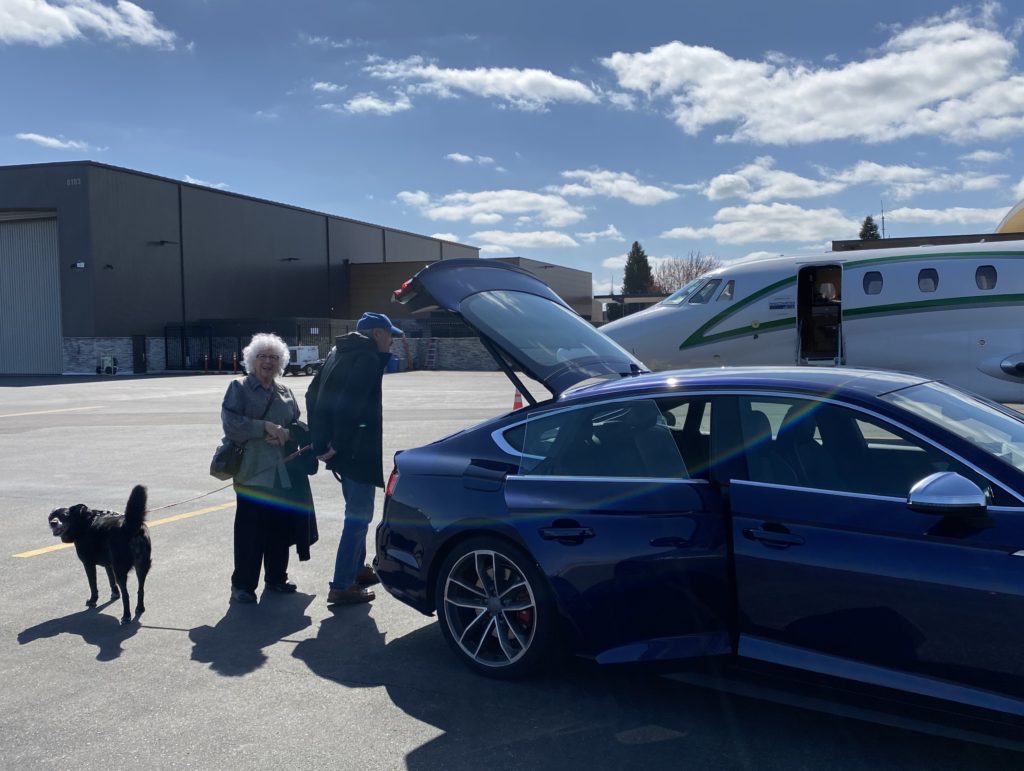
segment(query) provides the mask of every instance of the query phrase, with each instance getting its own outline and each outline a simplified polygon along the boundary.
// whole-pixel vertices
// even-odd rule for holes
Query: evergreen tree
[[[880,240],[881,237],[877,226],[874,221],[872,216],[868,215],[864,220],[858,237],[862,240]]]
[[[624,274],[622,290],[624,294],[640,294],[651,291],[654,281],[652,272],[647,255],[639,243],[634,242],[627,257]]]

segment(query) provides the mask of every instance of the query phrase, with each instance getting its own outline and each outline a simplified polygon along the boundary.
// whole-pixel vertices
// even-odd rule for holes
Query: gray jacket
[[[254,375],[248,375],[244,378],[230,382],[222,403],[221,418],[225,436],[234,443],[245,448],[240,470],[235,477],[236,483],[252,486],[270,488],[275,486],[287,489],[292,487],[284,461],[283,447],[269,444],[264,439],[266,421],[287,427],[300,417],[300,409],[291,390],[275,381],[271,389],[265,389]],[[272,392],[273,400],[267,410],[267,404]],[[266,416],[260,419],[266,409]]]

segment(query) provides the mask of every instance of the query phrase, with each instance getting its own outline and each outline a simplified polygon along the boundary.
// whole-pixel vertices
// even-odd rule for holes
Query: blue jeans
[[[342,476],[341,483],[345,505],[343,529],[337,552],[333,580],[329,583],[332,589],[347,589],[355,584],[358,571],[365,564],[367,531],[372,518],[375,489],[373,484],[354,481]]]

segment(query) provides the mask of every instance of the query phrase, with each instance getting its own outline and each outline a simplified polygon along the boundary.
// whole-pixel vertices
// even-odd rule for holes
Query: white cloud
[[[409,192],[405,191],[398,193],[398,198],[409,205],[419,208],[422,214],[432,220],[467,221],[475,225],[492,224],[502,221],[506,215],[532,215],[546,227],[562,227],[573,224],[585,218],[583,211],[578,207],[571,205],[563,197],[519,190],[505,189],[505,190],[451,193],[433,201],[424,191]]]
[[[104,39],[170,50],[174,49],[175,33],[159,26],[153,13],[127,0],[119,0],[113,6],[94,0],[66,0],[56,3],[45,0],[3,0],[0,4],[0,43],[28,43],[46,47],[57,45],[92,34]]]
[[[576,233],[576,236],[587,243],[592,243],[600,239],[606,239],[616,241],[626,241],[621,232],[613,224],[608,226],[606,230],[582,233]]]
[[[1010,154],[1008,151],[1001,152],[982,150],[978,150],[973,152],[960,156],[960,160],[978,163],[995,163],[1000,161],[1007,160]]]
[[[340,41],[336,41],[327,36],[316,36],[305,34],[300,34],[299,39],[303,44],[315,47],[339,49],[348,48],[359,44],[363,42],[357,39],[348,38]]]
[[[374,93],[361,94],[346,102],[344,106],[344,111],[355,114],[364,114],[368,113],[388,116],[411,109],[413,104],[404,93],[398,93],[394,102],[389,102],[380,98]]]
[[[685,226],[671,229],[661,234],[663,238],[692,239],[710,238],[725,244],[810,242],[855,237],[861,225],[858,221],[847,217],[835,208],[819,209],[806,209],[793,204],[774,203],[770,205],[755,204],[739,207],[726,207],[716,213],[714,226],[698,228]]]
[[[488,165],[493,165],[495,161],[493,157],[480,155],[472,156],[457,152],[454,152],[444,156],[448,159],[461,164],[472,163],[476,163],[483,166]],[[500,166],[495,170],[504,171]]]
[[[986,209],[978,208],[953,207],[941,210],[914,208],[897,208],[886,213],[886,219],[891,223],[925,223],[933,225],[955,224],[962,225],[974,224],[996,226],[1008,212],[1010,207]]]
[[[325,81],[318,81],[313,84],[312,90],[316,92],[331,93],[335,93],[343,91],[347,88],[347,86]]]
[[[639,182],[633,175],[623,172],[599,170],[577,170],[563,171],[561,176],[567,179],[582,181],[562,186],[551,186],[547,190],[563,195],[587,197],[598,195],[614,198],[620,198],[636,205],[653,205],[677,198],[678,194],[672,191]]]
[[[213,183],[192,177],[187,174],[183,177],[183,181],[190,184],[198,185],[212,188],[220,190],[228,189],[230,186],[225,183]]]
[[[1024,177],[1022,177],[1015,187],[1014,191],[1015,197],[1018,201],[1024,199]]]
[[[803,177],[793,173],[774,169],[774,159],[769,156],[764,156],[732,173],[718,175],[709,181],[703,192],[709,200],[718,200],[730,197],[738,197],[754,202],[764,202],[776,199],[791,199],[817,197],[837,193],[847,186],[840,182]]]
[[[447,241],[458,242],[459,238],[456,234],[448,232],[432,233],[431,238]]]
[[[43,135],[35,133],[19,133],[14,136],[20,140],[32,142],[40,146],[51,149],[72,150],[87,151],[93,148],[87,143],[75,140],[67,140],[62,138]]]
[[[274,120],[280,117],[280,113],[275,109],[270,110],[259,110],[254,113],[254,117],[265,120]]]
[[[848,138],[879,142],[920,135],[931,135],[958,141],[1006,137],[1024,132],[1024,77],[1011,69],[1017,53],[1014,39],[994,26],[992,5],[973,18],[961,7],[893,33],[878,52],[860,61],[817,67],[769,56],[760,61],[734,59],[720,50],[675,41],[638,53],[617,52],[601,61],[617,76],[619,87],[644,94],[650,101],[667,103],[670,116],[685,133],[695,135],[710,127],[723,124],[728,127],[720,139],[785,145]]]
[[[555,231],[533,231],[529,232],[507,231],[483,231],[474,233],[470,236],[471,240],[484,243],[490,246],[496,246],[508,249],[539,248],[554,248],[575,247],[579,244],[568,235]]]
[[[850,184],[874,184],[883,185],[896,199],[905,199],[921,193],[955,190],[970,191],[996,188],[1005,180],[1005,175],[984,175],[977,172],[949,173],[938,170],[904,165],[885,166],[869,161],[861,161],[854,166],[834,174],[837,180]]]
[[[593,103],[598,101],[596,94],[589,87],[578,81],[564,78],[544,70],[507,68],[489,68],[461,69],[442,68],[420,56],[414,56],[403,60],[386,60],[370,57],[364,70],[371,76],[382,79],[409,83],[412,91],[419,93],[429,93],[446,98],[455,98],[461,93],[498,99],[511,106],[525,110],[544,110],[553,102],[576,102]]]

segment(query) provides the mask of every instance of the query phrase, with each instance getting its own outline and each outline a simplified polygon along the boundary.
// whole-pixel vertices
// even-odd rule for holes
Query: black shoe
[[[233,587],[230,596],[230,601],[235,603],[248,604],[257,603],[257,598],[255,592]]]
[[[297,592],[297,587],[295,583],[285,581],[283,582],[273,582],[275,583],[267,582],[265,585],[265,589],[271,591],[285,594]]]

